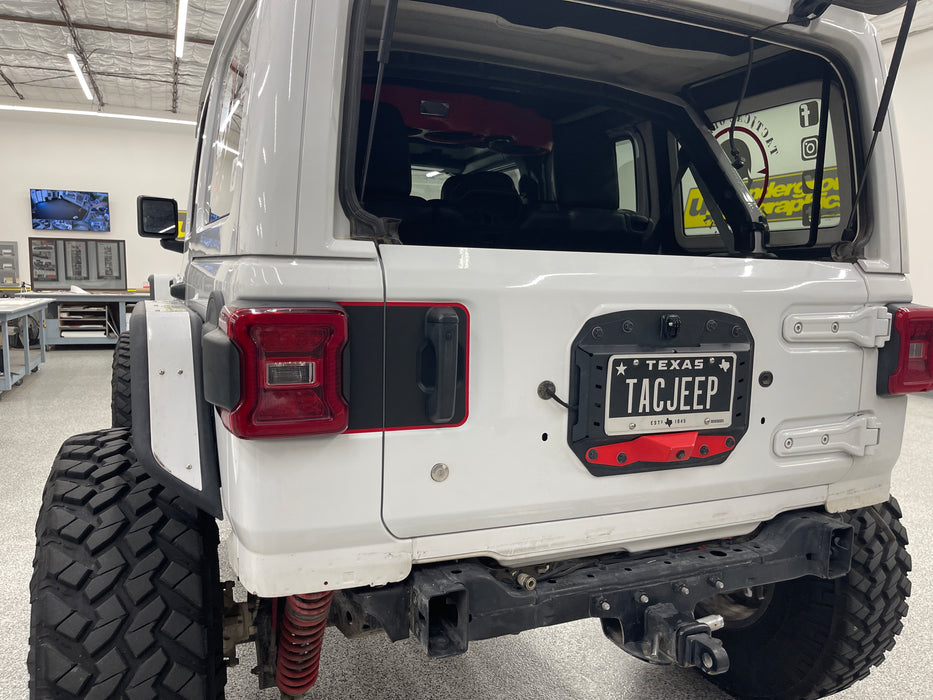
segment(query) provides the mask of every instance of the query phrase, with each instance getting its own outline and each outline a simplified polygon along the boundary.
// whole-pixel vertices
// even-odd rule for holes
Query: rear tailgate
[[[593,254],[384,246],[383,251],[388,301],[430,306],[454,301],[464,306],[470,321],[460,332],[465,361],[466,419],[459,425],[431,426],[429,420],[408,430],[388,430],[385,436],[383,519],[395,536],[411,537],[642,510],[831,484],[844,476],[859,457],[833,437],[813,450],[784,449],[775,439],[791,429],[803,434],[845,424],[860,413],[861,380],[867,352],[874,356],[874,333],[885,326],[857,320],[884,312],[878,305],[867,311],[864,277],[850,264],[746,259],[597,255]],[[728,314],[750,333],[745,367],[731,375],[733,411],[729,425],[705,430],[704,420],[723,407],[689,393],[685,424],[631,430],[615,421],[608,432],[594,425],[592,446],[669,433],[733,436],[736,443],[705,459],[626,467],[623,463],[594,471],[585,450],[573,450],[567,429],[574,416],[555,401],[539,398],[538,386],[552,380],[561,399],[579,395],[573,361],[579,334],[595,317],[624,318],[657,318],[656,342],[640,341],[637,357],[662,359],[674,353],[710,354],[711,348],[679,347],[662,339],[660,319],[671,312],[721,319]],[[722,346],[712,351],[717,363],[739,359],[741,348]],[[393,393],[387,393],[387,416],[393,415]],[[797,323],[805,323],[807,333],[793,333]],[[733,415],[747,403],[748,415]]]

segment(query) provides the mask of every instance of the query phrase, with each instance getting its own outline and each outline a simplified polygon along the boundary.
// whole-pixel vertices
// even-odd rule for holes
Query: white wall
[[[142,239],[136,232],[136,197],[141,194],[175,198],[183,209],[187,207],[187,195],[195,144],[193,126],[82,116],[0,111],[0,240],[18,241],[20,278],[29,282],[28,236],[125,240],[129,288],[142,288],[151,273],[175,274],[181,272],[182,256],[162,249],[157,239]],[[111,232],[34,231],[31,227],[30,188],[64,189],[108,192],[110,196]]]
[[[902,177],[905,184],[910,255],[910,276],[914,291],[914,300],[918,303],[933,306],[933,217],[929,217],[924,208],[933,202],[933,30],[912,35],[908,40],[893,97],[893,107],[900,144]],[[885,53],[889,61],[894,43],[885,43]]]

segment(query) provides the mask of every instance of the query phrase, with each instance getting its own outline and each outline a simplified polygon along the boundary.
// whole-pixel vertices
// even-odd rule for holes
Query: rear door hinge
[[[843,452],[855,457],[873,454],[880,439],[880,421],[876,416],[868,414],[859,414],[841,422],[781,430],[775,433],[773,447],[775,454],[782,457]]]
[[[868,306],[854,312],[843,312],[792,314],[785,317],[783,324],[783,338],[790,342],[839,342],[848,341],[862,347],[882,347],[890,337],[892,316],[885,306]]]

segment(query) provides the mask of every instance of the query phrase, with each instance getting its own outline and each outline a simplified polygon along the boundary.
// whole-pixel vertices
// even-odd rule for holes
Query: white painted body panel
[[[189,243],[192,255],[267,254],[290,254],[294,253],[297,210],[296,199],[300,173],[300,145],[303,140],[305,102],[308,98],[305,88],[312,3],[289,0],[260,3],[257,9],[250,38],[250,59],[247,70],[248,96],[240,108],[243,112],[242,130],[244,134],[237,159],[241,175],[240,196],[234,199],[229,215],[211,223],[202,204],[208,183],[203,178],[196,183]],[[227,67],[226,61],[220,59],[206,80],[221,84]],[[210,172],[210,142],[205,138],[199,171]],[[208,103],[207,123],[212,124],[219,120],[217,99]],[[221,37],[216,48],[225,57],[232,51],[231,37]],[[241,25],[249,13],[241,9],[236,24]]]
[[[802,421],[804,426],[834,424],[873,410],[877,397],[861,405],[859,384],[851,379],[862,375],[864,348],[847,339],[787,343],[782,337],[783,319],[796,314],[840,314],[841,319],[864,308],[867,293],[862,275],[850,264],[712,258],[579,254],[526,251],[435,249],[402,246],[382,248],[389,301],[460,301],[471,314],[469,419],[462,427],[386,433],[384,521],[396,536],[410,537],[655,508],[830,484],[842,478],[857,459],[841,447],[821,454],[777,456],[771,448],[772,436]],[[638,309],[705,309],[744,317],[755,340],[754,376],[767,369],[776,379],[770,388],[753,387],[749,431],[724,464],[610,477],[592,477],[570,450],[566,441],[567,411],[554,402],[540,400],[535,390],[542,380],[554,381],[558,395],[567,398],[572,343],[586,319],[605,313]],[[447,463],[451,476],[440,485],[429,478],[432,464]],[[893,461],[873,465],[881,472],[891,471]]]
[[[637,551],[747,533],[779,512],[824,504],[833,511],[884,501],[900,446],[907,400],[876,396],[877,350],[843,338],[784,339],[784,322],[794,316],[859,317],[878,305],[909,300],[903,211],[892,127],[887,124],[875,152],[868,195],[873,218],[867,258],[856,265],[814,262],[383,246],[349,239],[350,224],[337,195],[349,0],[307,3],[261,2],[243,151],[243,193],[229,217],[192,232],[186,278],[191,306],[202,311],[211,291],[220,290],[228,303],[294,303],[385,300],[394,301],[457,302],[469,309],[471,324],[469,417],[463,427],[280,440],[238,440],[217,423],[223,505],[232,529],[229,556],[245,588],[264,597],[401,580],[415,563],[485,555],[513,565],[611,551]],[[744,317],[755,339],[754,376],[767,368],[776,378],[771,388],[753,388],[751,427],[732,455],[721,465],[603,478],[591,477],[566,445],[567,410],[537,397],[537,383],[549,378],[566,399],[571,343],[587,318],[620,309],[711,309]],[[866,146],[883,79],[880,49],[864,16],[833,8],[810,27],[774,30],[786,42],[844,56],[860,113],[860,137]],[[840,443],[839,448],[778,455],[775,436],[853,423],[862,417],[877,431],[877,443],[862,455]],[[683,0],[664,7],[700,9],[759,27],[786,19],[791,2]],[[440,484],[430,478],[431,466],[447,463],[451,476]]]
[[[228,548],[231,564],[245,587],[253,593],[273,597],[303,591],[373,585],[405,578],[411,566],[410,543],[398,540],[386,531],[379,514],[382,495],[382,432],[297,439],[242,440],[235,437],[216,419],[223,508],[232,530]],[[192,302],[199,307],[214,289],[221,291],[229,305],[305,305],[314,301],[378,301],[383,298],[382,276],[373,242],[351,241],[359,251],[356,258],[284,258],[248,256],[195,260],[185,277],[199,286]]]

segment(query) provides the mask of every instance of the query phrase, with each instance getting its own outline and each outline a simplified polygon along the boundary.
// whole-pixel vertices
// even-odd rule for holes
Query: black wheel
[[[132,426],[131,386],[130,363],[130,336],[129,331],[119,334],[114,350],[112,363],[111,394],[112,427],[117,428],[128,428]]]
[[[12,332],[9,336],[9,343],[11,348],[22,349],[23,345],[21,335],[21,327],[22,319],[15,319],[9,323],[9,327]]]
[[[222,591],[219,579],[216,522],[158,483],[140,467],[128,442],[128,430],[106,430],[72,437],[63,444],[45,487],[37,527],[37,547],[30,589],[31,605],[30,649],[28,658],[31,698],[222,698],[226,675],[222,650]]]
[[[841,691],[869,674],[871,668],[883,662],[885,653],[892,649],[908,608],[910,557],[906,550],[907,536],[896,500],[845,514],[855,531],[852,567],[847,575],[833,581],[810,577],[721,596],[702,605],[697,614],[720,613],[726,620],[726,627],[718,634],[730,656],[729,672],[709,679],[739,698],[793,699],[818,698]]]
[[[11,322],[11,328],[15,328],[15,332],[10,338],[11,347],[22,349],[23,345],[21,337],[22,327],[22,323],[27,323],[27,336],[31,347],[38,345],[40,333],[39,320],[30,315],[29,315]]]

